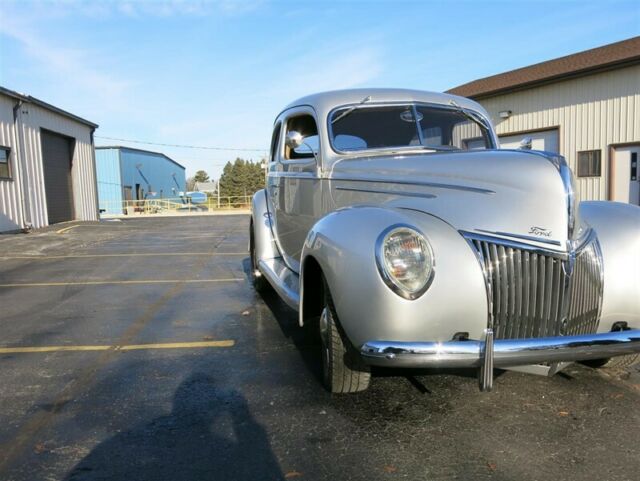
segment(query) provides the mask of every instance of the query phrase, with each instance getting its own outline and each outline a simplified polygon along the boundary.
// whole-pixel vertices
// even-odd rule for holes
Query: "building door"
[[[640,144],[636,145],[620,147],[614,148],[612,163],[611,200],[640,205]]]
[[[41,143],[44,179],[48,219],[49,224],[72,220],[74,219],[72,180],[71,174],[74,140],[68,137],[42,130],[41,135]]]
[[[527,137],[532,138],[531,149],[534,150],[538,150],[556,153],[559,153],[559,138],[557,129],[552,129],[548,130],[528,132],[524,132],[513,135],[499,135],[500,146],[504,149],[519,149],[521,140]]]

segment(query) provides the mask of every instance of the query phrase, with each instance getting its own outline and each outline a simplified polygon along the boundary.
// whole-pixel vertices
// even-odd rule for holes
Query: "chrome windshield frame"
[[[460,107],[436,103],[413,101],[399,101],[397,102],[380,102],[352,103],[340,105],[331,109],[327,116],[327,129],[329,145],[334,153],[341,155],[357,155],[377,153],[397,153],[422,152],[429,151],[441,153],[465,151],[462,149],[439,149],[434,146],[424,145],[423,134],[417,124],[419,121],[416,120],[416,129],[421,145],[395,146],[346,150],[340,150],[334,144],[334,136],[332,119],[336,112],[343,109],[357,106],[357,110],[364,110],[369,108],[384,107],[406,107],[412,110],[415,119],[417,119],[417,107],[425,107],[446,110],[456,113],[461,111]],[[469,119],[470,122],[475,122],[481,130],[486,131],[486,138],[490,144],[484,150],[492,150],[498,148],[490,120],[479,111],[473,110],[473,115],[477,116],[480,120],[476,121]],[[464,110],[471,111],[469,108]]]

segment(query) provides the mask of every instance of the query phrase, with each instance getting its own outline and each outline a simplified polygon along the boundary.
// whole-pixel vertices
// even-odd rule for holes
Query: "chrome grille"
[[[601,257],[597,239],[592,235],[574,257],[540,250],[521,244],[503,242],[496,239],[464,233],[473,246],[485,272],[494,334],[496,339],[510,339],[543,337],[580,334],[595,332],[598,327],[603,287]]]

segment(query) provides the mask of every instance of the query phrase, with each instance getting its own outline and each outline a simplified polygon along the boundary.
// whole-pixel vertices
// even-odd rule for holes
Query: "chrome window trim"
[[[427,237],[417,228],[408,224],[398,223],[390,226],[383,230],[376,240],[375,247],[375,258],[378,271],[385,284],[395,293],[399,296],[407,300],[415,300],[422,296],[428,289],[431,285],[435,276],[436,262],[432,246]],[[392,232],[397,230],[409,230],[414,232],[423,237],[432,260],[432,269],[424,285],[417,292],[409,292],[396,283],[387,272],[384,266],[384,255],[383,251],[385,238]]]
[[[327,128],[329,144],[334,153],[342,155],[350,155],[354,153],[376,153],[418,151],[424,153],[423,149],[427,150],[431,150],[438,153],[448,153],[448,150],[439,150],[431,149],[427,146],[421,145],[422,149],[416,149],[416,146],[402,146],[367,149],[358,149],[344,151],[336,148],[334,144],[334,140],[333,129],[331,120],[336,111],[358,105],[358,110],[369,108],[384,107],[407,107],[412,109],[415,115],[418,106],[447,110],[454,112],[461,112],[459,108],[437,103],[414,101],[401,101],[397,102],[369,102],[365,104],[351,103],[337,106],[331,109],[327,116]],[[487,130],[487,135],[490,145],[485,150],[491,150],[498,149],[494,136],[493,130],[487,127],[492,125],[489,119],[480,112],[472,109],[466,108],[466,110],[470,110],[487,124],[483,125],[477,124]],[[455,149],[449,152],[458,152],[462,149]],[[415,129],[420,132],[419,128]],[[419,133],[419,137],[423,136]]]
[[[284,165],[307,164],[313,163],[320,168],[320,159],[322,159],[322,148],[320,124],[317,113],[313,107],[309,105],[299,105],[285,110],[278,115],[275,122],[281,122],[281,132],[277,151],[278,155],[277,163]],[[287,132],[287,125],[290,119],[303,115],[310,115],[315,121],[318,138],[318,148],[316,154],[311,157],[296,159],[285,159],[285,140]]]

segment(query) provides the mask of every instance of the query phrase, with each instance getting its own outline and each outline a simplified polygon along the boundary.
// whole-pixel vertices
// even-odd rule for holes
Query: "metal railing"
[[[147,215],[178,215],[184,213],[202,213],[220,210],[246,209],[250,208],[252,195],[245,196],[210,197],[203,203],[192,203],[190,200],[179,198],[134,200],[100,201],[99,206],[101,216],[124,216]]]

